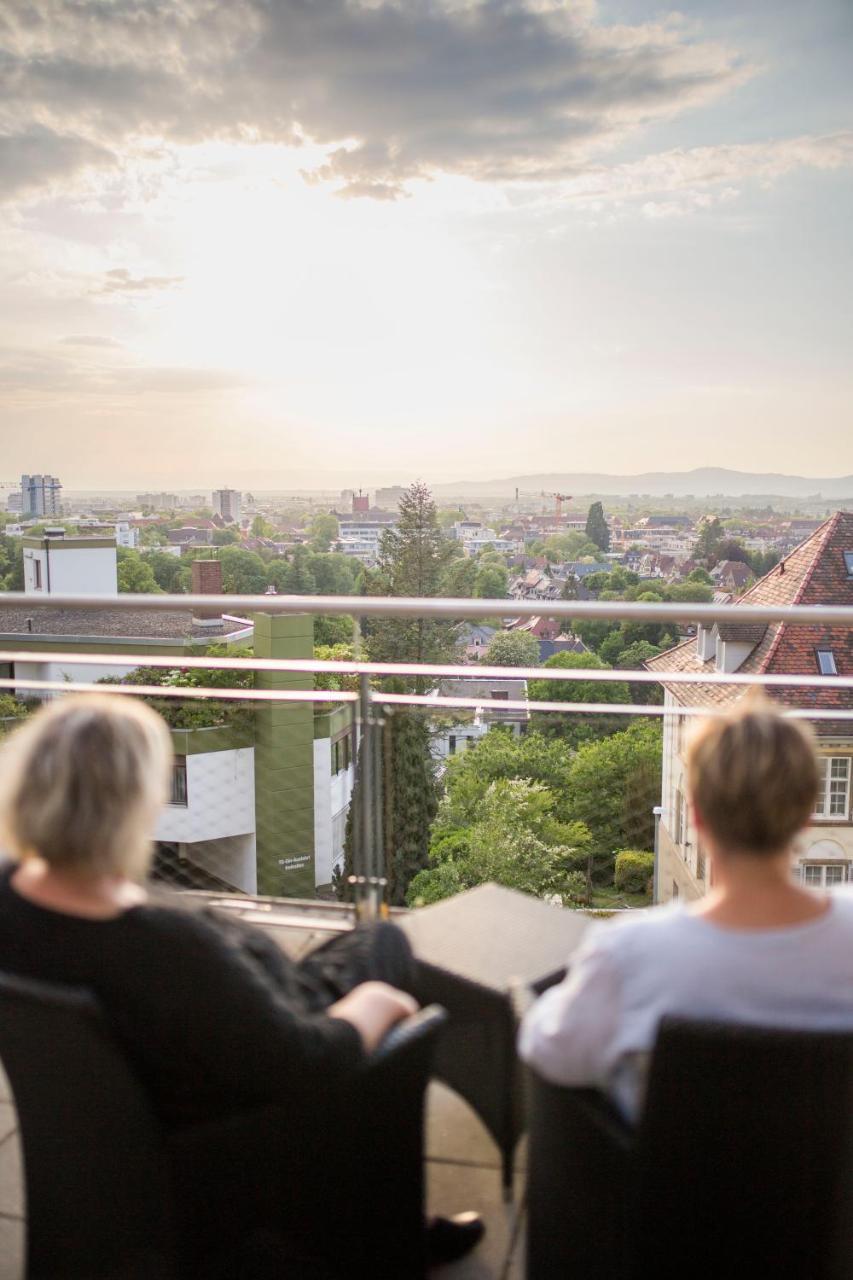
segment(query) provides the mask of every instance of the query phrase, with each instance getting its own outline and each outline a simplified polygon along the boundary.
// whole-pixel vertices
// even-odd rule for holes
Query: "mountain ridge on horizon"
[[[598,494],[650,496],[697,497],[723,496],[728,497],[755,496],[853,498],[853,475],[833,477],[808,477],[775,473],[757,473],[717,467],[702,467],[680,472],[655,471],[624,475],[601,472],[543,472],[486,481],[457,481],[432,485],[435,494],[465,493],[471,496],[478,494],[502,494],[517,488],[526,496],[545,490],[577,494]]]

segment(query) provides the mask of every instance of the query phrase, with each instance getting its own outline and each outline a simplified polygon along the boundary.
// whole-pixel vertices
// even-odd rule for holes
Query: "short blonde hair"
[[[150,859],[150,841],[157,812],[166,799],[172,756],[171,740],[164,721],[151,708],[125,695],[69,695],[50,702],[11,735],[0,753],[0,838],[15,857],[37,854],[54,867],[92,875],[144,876]]]
[[[694,805],[711,835],[727,850],[738,853],[769,855],[787,850],[796,834],[805,827],[814,811],[818,793],[818,771],[813,737],[806,725],[782,716],[762,693],[751,693],[732,713],[703,722],[690,741],[687,754],[688,785]]]

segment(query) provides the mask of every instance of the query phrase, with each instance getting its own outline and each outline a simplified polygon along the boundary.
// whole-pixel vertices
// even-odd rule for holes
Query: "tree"
[[[717,550],[724,537],[724,531],[718,516],[702,521],[693,553],[695,558],[707,560],[716,558]]]
[[[506,599],[508,587],[508,574],[506,568],[498,564],[486,564],[481,566],[477,572],[474,588],[474,595],[479,598],[490,599]]]
[[[662,739],[660,724],[640,718],[623,731],[579,748],[569,769],[567,811],[574,820],[584,822],[591,832],[593,850],[598,856],[600,865],[612,866],[615,851],[623,848],[650,849],[654,845],[654,825],[653,808],[660,802]]]
[[[594,502],[589,508],[586,525],[586,537],[602,551],[610,550],[610,532],[604,515],[602,502]]]
[[[410,879],[428,864],[429,831],[437,802],[437,785],[426,721],[415,712],[400,709],[386,717],[381,756],[384,862],[391,902],[403,904]],[[369,594],[428,598],[439,594],[449,556],[431,494],[426,485],[418,482],[409,487],[400,502],[398,528],[383,532],[377,568],[367,576],[365,585]],[[368,656],[372,661],[421,663],[446,660],[453,655],[453,622],[420,617],[371,620],[364,628]],[[348,829],[344,856],[352,863],[354,839],[358,824],[354,818]],[[408,682],[386,682],[389,688],[425,690],[427,682],[421,678]],[[360,812],[363,801],[360,769],[351,805]]]
[[[339,524],[337,518],[332,513],[319,513],[313,517],[308,528],[311,543],[314,550],[318,552],[328,552],[332,544],[339,538]]]
[[[136,593],[140,594],[159,593],[161,589],[156,582],[151,565],[136,552],[125,548],[119,548],[118,553],[117,582],[119,592]]]
[[[628,686],[622,681],[596,681],[535,679],[529,683],[529,696],[532,701],[554,702],[625,703],[629,700]],[[533,714],[534,727],[544,734],[558,736],[575,746],[582,742],[599,738],[618,729],[620,720],[615,716],[581,713],[565,714],[543,712]],[[593,653],[562,652],[554,654],[546,661],[545,666],[552,669],[608,669],[610,665]]]
[[[368,594],[427,598],[439,595],[448,559],[447,546],[437,520],[436,508],[429,487],[416,481],[406,491],[400,502],[398,527],[384,531],[381,539],[377,567],[366,580]],[[365,627],[366,644],[371,660],[381,662],[436,662],[449,658],[453,651],[452,621],[419,617],[371,620]]]
[[[589,843],[589,834],[581,823],[560,832],[570,843],[554,843],[553,796],[543,784],[521,779],[500,779],[491,783],[481,801],[476,820],[469,828],[435,842],[432,849],[431,865],[412,880],[408,896],[409,903],[432,902],[489,880],[539,897],[555,894],[569,898],[571,882],[569,878]]]
[[[261,539],[271,539],[274,535],[276,531],[274,525],[262,515],[258,514],[254,518],[251,525],[251,533],[253,537]]]
[[[499,779],[524,779],[533,783],[541,783],[554,797],[554,817],[561,822],[567,820],[566,802],[572,754],[561,741],[547,739],[536,731],[520,737],[514,736],[505,726],[495,726],[471,749],[449,760],[445,778],[446,784],[433,834],[434,841],[439,840],[473,824],[477,819],[481,802],[491,784]]]
[[[216,546],[226,546],[238,544],[240,540],[239,532],[233,528],[215,529],[212,535],[212,543]]]
[[[660,648],[644,640],[639,640],[630,645],[619,653],[614,665],[620,670],[642,670],[647,661],[661,652]],[[663,703],[663,690],[661,685],[649,682],[630,682],[628,685],[631,701],[641,705],[658,705]]]
[[[223,546],[219,554],[219,558],[222,564],[223,590],[228,593],[245,594],[263,594],[269,582],[269,576],[267,567],[259,555],[244,548],[233,546]]]
[[[181,557],[162,551],[152,551],[145,554],[145,562],[150,566],[157,585],[162,591],[171,594],[186,591],[190,570]]]
[[[686,582],[672,584],[667,590],[668,597],[672,602],[687,603],[710,603],[713,598],[713,588],[705,583],[685,581]]]
[[[441,587],[441,594],[451,598],[469,598],[474,595],[478,574],[478,563],[471,557],[463,556],[450,559],[443,573]]]
[[[539,642],[530,632],[514,630],[497,632],[492,639],[484,659],[485,664],[491,666],[502,666],[535,667],[539,665],[540,657]]]

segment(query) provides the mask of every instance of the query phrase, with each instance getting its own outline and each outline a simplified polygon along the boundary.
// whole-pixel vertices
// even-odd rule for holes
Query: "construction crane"
[[[549,493],[542,490],[541,496],[547,498],[553,498],[555,501],[555,514],[557,527],[562,522],[562,504],[571,500],[572,496],[559,493]]]

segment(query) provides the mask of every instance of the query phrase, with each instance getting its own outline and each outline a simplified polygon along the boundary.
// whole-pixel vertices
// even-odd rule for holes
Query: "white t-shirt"
[[[756,1025],[815,1030],[853,1030],[853,892],[836,890],[824,915],[800,925],[769,929],[735,929],[721,927],[677,904],[594,925],[571,960],[571,970],[561,984],[546,991],[524,1018],[519,1037],[519,1054],[552,1083],[599,1088],[608,1092],[627,1117],[635,1120],[641,1108],[645,1074],[660,1019],[667,1014]]]

